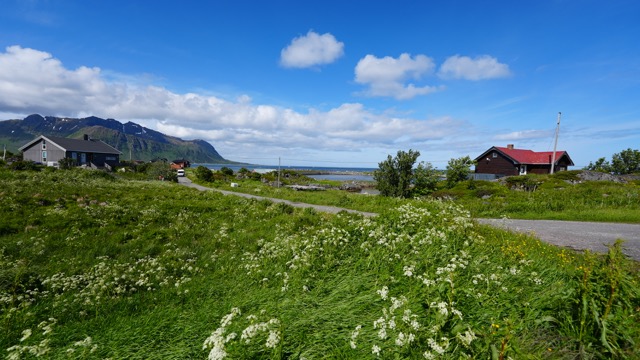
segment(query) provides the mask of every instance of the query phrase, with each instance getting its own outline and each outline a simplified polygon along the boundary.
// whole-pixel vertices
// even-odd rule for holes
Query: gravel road
[[[529,233],[533,234],[543,241],[559,246],[581,251],[587,249],[594,252],[606,253],[608,250],[607,246],[612,244],[618,239],[624,239],[623,252],[629,257],[640,262],[640,225],[636,224],[605,223],[587,222],[545,220],[485,219],[478,219],[478,222],[508,229],[514,231]]]
[[[608,249],[607,246],[612,244],[618,239],[624,239],[623,252],[630,258],[640,262],[640,224],[603,223],[547,220],[477,219],[478,223],[501,227],[513,231],[529,233],[534,235],[543,241],[559,246],[579,251],[588,250],[595,252],[606,253]],[[361,214],[367,216],[373,216],[377,214],[335,207],[294,202],[285,200],[214,189],[195,184],[185,177],[179,177],[179,183],[202,191],[209,190],[214,190],[227,195],[232,195],[261,200],[268,200],[302,208],[309,207],[321,212],[336,213],[343,211]]]

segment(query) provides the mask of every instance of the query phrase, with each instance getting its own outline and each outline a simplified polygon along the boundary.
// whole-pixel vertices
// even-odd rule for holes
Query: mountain
[[[0,121],[0,145],[6,145],[8,151],[17,153],[22,145],[40,135],[74,138],[80,139],[86,134],[92,138],[101,140],[122,152],[121,160],[141,160],[146,161],[158,158],[164,158],[170,161],[177,159],[186,159],[193,163],[235,163],[223,158],[210,143],[203,140],[184,140],[152,130],[132,122],[122,123],[113,119],[104,119],[93,116],[85,118],[74,118],[43,116],[35,114],[22,119]]]

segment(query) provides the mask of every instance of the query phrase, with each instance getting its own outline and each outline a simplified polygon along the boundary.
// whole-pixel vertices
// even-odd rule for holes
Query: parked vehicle
[[[185,175],[185,170],[183,169],[178,169],[177,172],[177,176],[180,177],[184,177]]]

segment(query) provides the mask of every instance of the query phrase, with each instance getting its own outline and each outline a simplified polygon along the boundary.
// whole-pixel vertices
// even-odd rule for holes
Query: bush
[[[40,170],[41,166],[32,161],[19,160],[21,161],[16,161],[11,164],[10,167],[11,170]]]
[[[542,178],[538,175],[530,174],[526,174],[528,175],[523,175],[507,177],[505,181],[506,181],[507,186],[511,189],[523,190],[532,192],[536,190],[542,183]]]
[[[60,169],[64,169],[67,170],[72,168],[76,166],[77,164],[75,160],[70,158],[63,158],[58,161],[59,167]]]
[[[199,180],[207,182],[211,182],[213,179],[213,172],[208,168],[204,166],[198,166],[195,171],[196,178]]]
[[[229,177],[234,175],[234,171],[231,168],[227,167],[221,167],[219,171],[222,174]]]

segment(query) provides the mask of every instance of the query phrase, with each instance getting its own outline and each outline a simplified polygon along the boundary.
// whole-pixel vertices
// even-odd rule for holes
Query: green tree
[[[474,165],[474,161],[470,159],[469,155],[461,158],[454,158],[450,159],[447,165],[446,172],[446,177],[447,187],[451,188],[459,182],[467,180],[469,175],[471,165]]]
[[[196,168],[195,171],[196,178],[202,181],[209,182],[213,181],[213,173],[210,169],[206,167],[201,165]]]
[[[611,166],[611,164],[604,158],[606,157],[600,157],[595,163],[590,161],[589,165],[584,168],[586,170],[603,172],[607,172],[607,173],[612,171]]]
[[[406,152],[399,150],[395,159],[389,154],[387,160],[379,163],[379,168],[374,171],[373,177],[377,184],[376,187],[383,196],[396,197],[401,197],[405,198],[410,196],[411,192],[411,185],[413,178],[413,166],[420,154],[418,151],[410,150]]]
[[[624,150],[619,153],[613,154],[611,164],[612,171],[617,174],[629,174],[637,172],[640,172],[640,151],[629,148]]]
[[[613,154],[611,163],[603,157],[599,158],[595,163],[591,162],[583,169],[588,170],[612,173],[621,175],[634,173],[636,172],[640,172],[640,151],[629,148],[618,153]]]
[[[421,195],[427,195],[431,193],[436,190],[440,177],[440,173],[433,167],[431,163],[425,162],[420,162],[414,171],[414,193]]]

